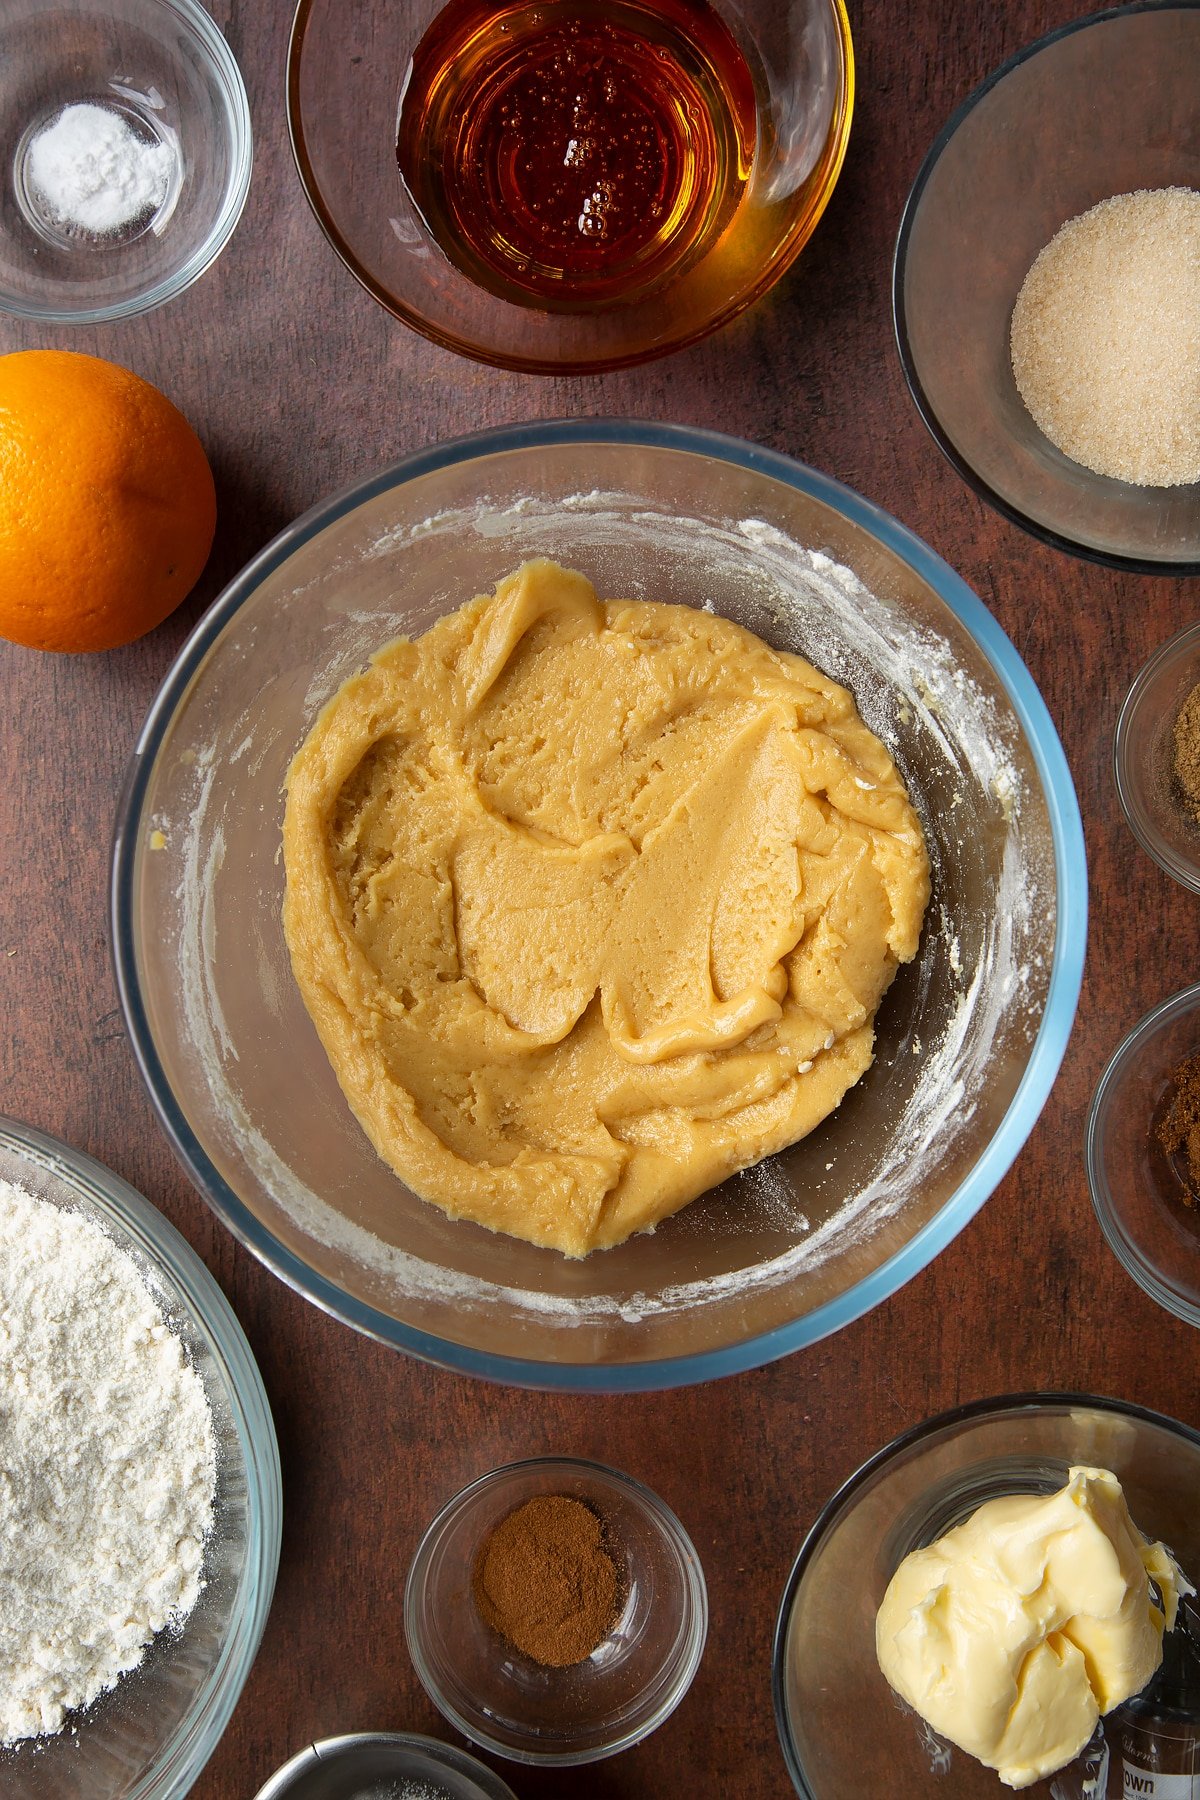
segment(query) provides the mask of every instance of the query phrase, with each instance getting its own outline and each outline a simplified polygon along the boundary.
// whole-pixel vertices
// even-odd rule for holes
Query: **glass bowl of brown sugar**
[[[1114,739],[1114,766],[1118,795],[1131,830],[1141,847],[1171,876],[1194,891],[1200,893],[1200,626],[1198,622],[1177,633],[1153,654],[1133,682],[1119,716]]]
[[[900,357],[914,402],[940,449],[973,490],[1008,519],[1057,548],[1114,567],[1164,575],[1200,572],[1200,440],[1194,403],[1199,314],[1196,249],[1200,228],[1200,153],[1194,129],[1200,82],[1200,6],[1135,2],[1071,21],[1023,48],[986,78],[942,128],[918,171],[899,227],[893,276],[893,313]]]
[[[681,1702],[699,1666],[707,1630],[707,1592],[698,1556],[680,1521],[652,1491],[627,1475],[583,1459],[542,1457],[493,1469],[457,1494],[429,1525],[412,1563],[405,1592],[405,1630],[416,1673],[444,1717],[478,1746],[513,1761],[563,1766],[592,1762],[634,1745],[661,1724]]]
[[[1086,1127],[1085,1154],[1091,1196],[1104,1236],[1125,1269],[1148,1294],[1178,1318],[1200,1327],[1200,983],[1174,994],[1146,1015],[1122,1041],[1105,1069],[1093,1098]]]

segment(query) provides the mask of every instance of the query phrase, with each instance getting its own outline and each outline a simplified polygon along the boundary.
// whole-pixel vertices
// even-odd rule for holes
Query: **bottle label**
[[[1122,1800],[1164,1800],[1200,1800],[1200,1779],[1190,1774],[1166,1773],[1138,1769],[1125,1762],[1123,1768]]]

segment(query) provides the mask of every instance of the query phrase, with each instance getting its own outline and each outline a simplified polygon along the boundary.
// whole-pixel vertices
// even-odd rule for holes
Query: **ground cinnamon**
[[[473,1576],[473,1593],[481,1617],[513,1646],[544,1667],[564,1667],[584,1660],[608,1634],[617,1616],[620,1594],[617,1566],[607,1548],[605,1526],[588,1504],[566,1495],[544,1495],[529,1500],[498,1523],[485,1540],[477,1556]]]
[[[1176,784],[1189,813],[1195,821],[1200,822],[1200,682],[1190,690],[1177,715],[1173,728],[1173,765]]]
[[[1180,1063],[1173,1072],[1169,1089],[1170,1099],[1158,1128],[1159,1141],[1168,1157],[1179,1157],[1185,1182],[1184,1201],[1190,1206],[1200,1205],[1200,1055],[1194,1055]]]

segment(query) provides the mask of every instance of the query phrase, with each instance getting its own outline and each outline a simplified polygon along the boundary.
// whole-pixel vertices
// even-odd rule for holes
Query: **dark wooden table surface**
[[[519,1796],[640,1797],[697,1793],[783,1800],[791,1790],[774,1734],[769,1675],[774,1610],[798,1542],[832,1489],[897,1432],[956,1402],[1037,1385],[1079,1388],[1146,1403],[1200,1426],[1197,1336],[1142,1296],[1103,1244],[1089,1203],[1081,1145],[1087,1101],[1107,1054],[1146,1008],[1200,974],[1200,904],[1139,852],[1120,815],[1109,763],[1120,698],[1149,651],[1200,611],[1200,583],[1111,573],[1044,548],[982,506],[941,458],[910,404],[891,337],[890,257],[903,200],[924,151],[949,112],[1003,57],[1077,12],[1068,0],[852,0],[860,94],[845,171],[817,235],[772,295],[707,344],[636,371],[585,380],[511,376],[454,358],[396,324],[341,269],[303,200],[288,146],[282,95],[289,0],[217,0],[214,10],[247,77],[257,159],[246,215],[222,260],[185,296],[157,313],[117,326],[69,331],[0,323],[0,351],[42,344],[89,350],[127,365],[170,393],[201,433],[216,472],[221,516],[212,562],[191,600],[156,633],[125,651],[71,660],[0,646],[2,1109],[95,1154],[151,1198],[181,1229],[222,1283],[248,1334],[274,1407],[284,1464],[285,1520],[281,1577],[263,1645],[230,1727],[194,1791],[197,1800],[247,1800],[277,1764],[315,1737],[369,1727],[451,1734],[424,1697],[406,1654],[401,1618],[403,1576],[423,1524],[462,1482],[511,1456],[555,1450],[599,1457],[649,1481],[678,1511],[697,1542],[710,1584],[713,1623],[696,1685],[667,1725],[635,1750],[570,1776],[505,1769]],[[986,1209],[929,1269],[854,1327],[773,1367],[691,1390],[633,1398],[558,1397],[501,1390],[432,1370],[359,1337],[289,1292],[231,1240],[178,1170],[142,1089],[118,1014],[107,945],[106,882],[110,826],[125,759],[155,689],[194,620],[245,560],[303,508],[402,453],[475,427],[542,416],[626,414],[676,420],[750,436],[833,474],[894,512],[957,568],[994,611],[1037,678],[1063,739],[1083,810],[1091,875],[1090,940],[1081,1005],[1062,1071],[1035,1132]]]

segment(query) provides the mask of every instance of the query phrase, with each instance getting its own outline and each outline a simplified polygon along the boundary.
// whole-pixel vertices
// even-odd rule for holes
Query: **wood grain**
[[[710,1582],[713,1628],[698,1681],[670,1723],[634,1751],[569,1777],[503,1770],[520,1796],[639,1797],[691,1793],[783,1800],[792,1792],[775,1739],[768,1665],[776,1605],[798,1541],[834,1488],[893,1434],[960,1400],[1045,1384],[1123,1396],[1200,1425],[1197,1337],[1140,1294],[1102,1243],[1086,1193],[1082,1124],[1095,1079],[1120,1035],[1152,1004],[1200,975],[1200,903],[1149,863],[1123,825],[1110,772],[1111,735],[1122,694],[1147,654],[1200,608],[1200,583],[1113,574],[1043,548],[985,508],[945,464],[911,407],[891,338],[890,257],[903,200],[924,151],[949,112],[1001,58],[1078,11],[1068,1],[860,0],[851,7],[861,85],[847,164],[827,215],[794,270],[764,302],[705,345],[637,371],[591,379],[517,377],[456,360],[393,322],[337,263],[309,212],[291,164],[283,106],[287,0],[224,0],[214,8],[248,79],[258,153],[248,209],[228,251],[196,288],[160,312],[113,328],[46,331],[0,323],[0,351],[42,344],[90,350],[126,364],[167,390],[200,430],[217,472],[221,523],[212,562],[192,600],[149,639],[109,656],[62,660],[0,646],[4,783],[0,793],[0,963],[4,977],[0,1107],[95,1154],[157,1203],[202,1254],[236,1307],[262,1368],[281,1436],[287,1502],[282,1570],[266,1637],[237,1713],[194,1793],[197,1800],[245,1800],[281,1761],[315,1737],[362,1728],[413,1728],[451,1736],[422,1694],[405,1651],[400,1605],[406,1567],[424,1523],[462,1482],[505,1458],[550,1450],[597,1456],[649,1481],[679,1512],[696,1539]],[[690,1391],[635,1398],[560,1398],[498,1390],[426,1368],[356,1336],[292,1294],[232,1242],[177,1169],[139,1082],[118,1014],[106,943],[107,844],[123,767],[152,694],[190,626],[235,570],[281,526],[324,495],[408,450],[481,425],[557,415],[647,415],[740,433],[801,457],[872,497],[924,537],[987,601],[1032,669],[1063,737],[1085,820],[1091,873],[1090,945],[1078,1022],[1057,1084],[1029,1143],[985,1210],[935,1263],[886,1304],[834,1338],[772,1367]]]

